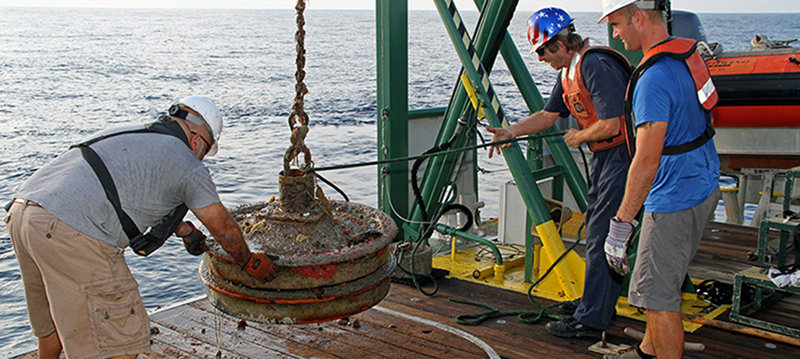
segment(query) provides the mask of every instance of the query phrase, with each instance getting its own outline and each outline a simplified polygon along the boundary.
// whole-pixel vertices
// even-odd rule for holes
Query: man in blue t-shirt
[[[645,207],[639,241],[636,264],[631,277],[628,301],[632,306],[647,308],[646,334],[642,342],[630,350],[619,354],[604,356],[608,358],[678,358],[682,356],[684,334],[680,314],[681,287],[706,225],[711,218],[719,198],[718,177],[719,160],[712,139],[703,136],[710,121],[703,107],[708,98],[704,91],[714,87],[708,79],[709,88],[696,89],[696,79],[709,73],[701,60],[699,66],[690,67],[685,60],[662,56],[668,52],[676,53],[689,41],[670,38],[663,20],[663,2],[648,2],[608,0],[602,2],[604,11],[599,23],[607,20],[614,30],[614,37],[620,38],[629,51],[645,50],[645,57],[630,81],[635,85],[632,96],[633,113],[636,129],[635,152],[630,168],[623,201],[611,223],[606,245],[607,260],[616,269],[627,269],[626,247],[638,212]]]
[[[540,60],[562,71],[544,108],[518,123],[505,128],[487,128],[493,135],[493,142],[543,131],[552,127],[558,117],[572,114],[580,128],[567,130],[563,138],[571,148],[577,148],[586,143],[593,154],[585,222],[586,250],[586,264],[583,294],[574,315],[560,321],[548,323],[546,327],[551,334],[561,337],[587,337],[600,338],[614,314],[623,279],[606,264],[603,246],[607,235],[609,222],[621,202],[625,184],[625,178],[630,162],[630,157],[624,145],[622,130],[624,111],[624,95],[630,69],[626,59],[612,50],[593,48],[574,31],[571,18],[562,9],[546,8],[535,13],[529,21],[529,39]],[[494,152],[500,153],[500,148],[492,147],[489,156]]]

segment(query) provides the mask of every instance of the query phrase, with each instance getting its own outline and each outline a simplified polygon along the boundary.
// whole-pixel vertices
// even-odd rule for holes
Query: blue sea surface
[[[223,111],[225,124],[218,155],[204,161],[215,179],[224,204],[229,207],[264,200],[277,193],[277,174],[281,169],[283,152],[289,144],[288,118],[294,96],[295,47],[294,43],[295,13],[291,10],[71,9],[0,8],[0,202],[10,200],[18,186],[37,169],[90,133],[113,126],[151,122],[180,97],[195,94],[211,97]],[[306,10],[307,85],[310,90],[304,101],[310,118],[310,132],[306,140],[317,167],[376,160],[376,90],[375,19],[373,11],[324,11]],[[461,67],[437,12],[412,10],[409,14],[409,105],[411,109],[446,107]],[[201,295],[205,289],[197,274],[199,258],[188,255],[175,237],[147,259],[128,252],[126,257],[149,310]],[[35,339],[30,333],[19,271],[4,222],[0,227],[0,339],[0,358],[35,348]],[[796,14],[701,14],[709,40],[722,43],[726,50],[746,50],[754,34],[765,34],[775,40],[800,37]],[[377,170],[371,166],[324,173],[356,202],[376,206]],[[547,97],[556,78],[554,70],[526,52],[526,13],[517,13],[509,29],[543,95]],[[510,179],[502,159],[488,160],[482,151],[478,164],[489,172],[480,176],[481,198],[488,204],[484,216],[496,215],[500,184]],[[491,78],[508,117],[514,121],[524,118],[528,112],[505,65],[499,57]],[[575,13],[576,25],[580,33],[597,44],[606,44],[607,28],[596,24],[597,13]],[[469,29],[473,28],[478,14],[471,9],[461,9]],[[338,198],[329,188],[329,197]]]

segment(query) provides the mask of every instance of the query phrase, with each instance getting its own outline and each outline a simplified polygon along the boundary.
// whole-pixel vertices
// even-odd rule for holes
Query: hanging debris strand
[[[295,87],[296,93],[291,115],[289,117],[288,121],[291,132],[290,142],[291,144],[287,149],[284,156],[284,173],[290,173],[290,162],[296,159],[300,153],[304,153],[305,163],[304,170],[309,170],[312,166],[312,162],[311,153],[304,143],[305,138],[308,132],[309,117],[304,109],[304,95],[309,91],[304,83],[305,73],[304,69],[305,63],[305,50],[304,46],[305,32],[304,28],[305,22],[303,14],[306,7],[305,0],[298,0],[296,7],[297,17],[296,21],[297,25],[297,31],[295,35],[296,50],[297,54],[296,63],[297,68],[295,76],[297,82]]]

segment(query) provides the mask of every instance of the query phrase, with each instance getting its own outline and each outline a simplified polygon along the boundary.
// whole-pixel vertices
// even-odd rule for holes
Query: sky
[[[258,9],[292,9],[297,0],[0,0],[0,6],[47,7],[107,7],[140,8],[235,8]],[[757,12],[780,12],[797,13],[800,17],[800,0],[768,0],[764,1],[742,0],[672,0],[673,9],[690,10],[697,13],[720,12],[750,13]],[[575,12],[600,12],[600,0],[519,0],[518,10],[536,10],[543,7],[554,6]],[[374,9],[375,0],[307,0],[307,9]],[[407,0],[410,10],[436,10],[432,0]],[[474,8],[473,0],[454,0],[461,11]]]

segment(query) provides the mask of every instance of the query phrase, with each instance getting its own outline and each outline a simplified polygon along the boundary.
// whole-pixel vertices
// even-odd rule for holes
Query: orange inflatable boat
[[[720,98],[718,106],[713,111],[714,127],[800,127],[800,48],[789,47],[738,52],[722,53],[705,61],[708,66]]]

